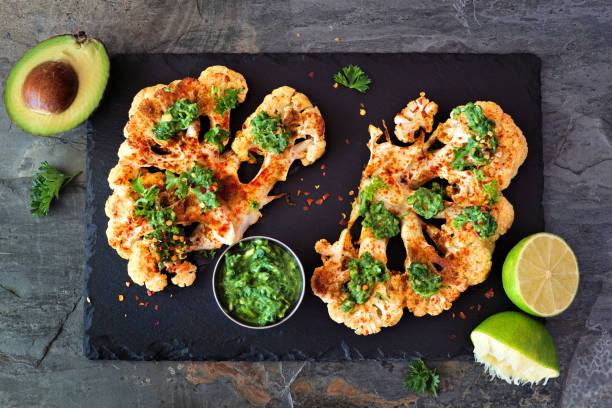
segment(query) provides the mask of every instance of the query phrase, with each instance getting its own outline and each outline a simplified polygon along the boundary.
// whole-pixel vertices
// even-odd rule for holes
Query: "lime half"
[[[508,254],[504,263],[502,273],[503,286],[507,295],[514,304],[527,313],[537,316],[544,317],[555,316],[566,310],[573,301],[578,289],[579,275],[578,263],[575,255],[567,243],[561,237],[548,233],[538,233],[522,239]]]
[[[470,337],[474,346],[474,352],[475,360],[485,366],[485,370],[490,374],[511,383],[517,384],[545,382],[550,378],[559,377],[559,367],[556,349],[553,339],[545,327],[534,319],[520,312],[509,311],[496,314],[488,318],[473,330]]]

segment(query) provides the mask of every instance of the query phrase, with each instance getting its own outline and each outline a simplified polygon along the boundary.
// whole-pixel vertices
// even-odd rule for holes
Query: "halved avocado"
[[[4,101],[7,112],[13,122],[27,132],[38,135],[52,135],[74,128],[88,118],[98,105],[102,97],[108,80],[110,65],[109,58],[104,46],[100,41],[88,38],[83,31],[73,35],[69,34],[53,37],[38,44],[24,55],[14,66],[8,76],[4,93]]]

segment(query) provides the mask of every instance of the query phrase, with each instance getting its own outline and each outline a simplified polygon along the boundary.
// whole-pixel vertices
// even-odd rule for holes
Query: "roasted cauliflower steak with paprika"
[[[395,117],[395,134],[399,140],[412,144],[404,147],[392,144],[388,132],[383,142],[383,130],[371,125],[369,143],[370,159],[362,173],[359,192],[354,201],[348,223],[337,242],[332,244],[324,239],[316,242],[315,251],[321,255],[323,265],[315,269],[311,282],[312,291],[326,303],[330,317],[336,322],[345,324],[357,334],[370,335],[399,322],[405,307],[416,316],[437,315],[450,308],[454,300],[471,285],[483,282],[488,276],[496,240],[511,227],[514,216],[513,207],[502,194],[526,158],[527,148],[525,137],[509,115],[493,102],[475,102],[454,108],[449,119],[439,124],[426,140],[424,132],[431,132],[438,106],[422,93]],[[390,239],[400,235],[407,254],[402,272],[387,269],[387,245]],[[361,217],[360,239],[354,245],[350,232],[353,225]]]
[[[241,74],[223,66],[210,66],[196,78],[188,78],[146,88],[137,93],[129,111],[129,120],[124,129],[125,139],[119,148],[117,165],[110,171],[108,182],[113,192],[106,202],[105,211],[109,219],[107,234],[108,241],[121,257],[128,259],[128,274],[135,283],[155,292],[163,290],[170,274],[172,283],[178,286],[190,286],[195,280],[197,267],[186,259],[189,252],[214,249],[237,242],[249,227],[261,217],[260,209],[278,196],[269,195],[275,184],[286,179],[291,164],[298,159],[306,166],[317,160],[325,151],[325,124],[320,112],[305,95],[287,86],[275,89],[246,121],[236,136],[232,149],[226,149],[230,139],[230,111],[247,98],[247,83]],[[256,176],[247,183],[241,182],[237,174],[241,163],[250,159],[250,151],[264,156],[263,162]],[[203,133],[200,117],[207,117],[211,128]]]

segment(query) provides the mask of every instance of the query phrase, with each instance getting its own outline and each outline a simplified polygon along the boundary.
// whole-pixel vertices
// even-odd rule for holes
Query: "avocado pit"
[[[79,82],[78,74],[70,64],[59,61],[48,61],[40,64],[31,70],[25,79],[22,89],[22,95],[24,103],[31,111],[43,114],[48,114],[52,115],[61,113],[68,109],[75,99],[78,92]]]

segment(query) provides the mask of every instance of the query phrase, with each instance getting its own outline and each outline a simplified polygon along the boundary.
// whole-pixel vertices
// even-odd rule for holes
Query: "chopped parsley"
[[[209,129],[204,135],[204,140],[207,142],[216,146],[220,155],[223,151],[225,146],[224,147],[223,141],[229,138],[230,135],[228,131],[219,127],[220,126],[216,125]]]
[[[254,117],[250,122],[251,127],[252,127],[253,139],[262,149],[279,154],[283,152],[288,145],[291,134],[283,125],[280,115],[272,117],[262,110],[261,112]]]
[[[42,161],[39,166],[38,172],[33,180],[30,195],[30,212],[33,216],[40,217],[48,215],[48,213],[51,201],[58,198],[60,190],[70,182],[75,177],[80,173],[80,171],[70,175],[66,175],[49,165],[47,161]]]
[[[213,85],[211,88],[211,95],[215,100],[216,105],[214,111],[220,115],[224,115],[228,111],[235,108],[238,102],[238,95],[242,92],[242,88],[235,89],[229,88],[225,89],[223,97],[221,94],[221,89]]]
[[[349,88],[354,89],[362,93],[364,93],[368,91],[371,80],[363,70],[359,66],[353,65],[348,65],[339,72],[335,74],[333,78],[335,82],[339,84]]]
[[[249,203],[249,207],[254,210],[259,208],[259,203],[257,201],[253,200],[252,199]]]
[[[455,118],[463,112],[468,121],[470,130],[472,135],[464,145],[453,149],[453,159],[450,165],[453,169],[461,170],[468,169],[488,164],[492,159],[498,145],[497,139],[495,135],[495,122],[484,115],[481,107],[470,102],[464,106],[453,109],[451,117]]]
[[[202,211],[218,208],[220,204],[217,197],[217,193],[219,190],[219,183],[213,171],[207,167],[201,165],[196,162],[187,172],[182,172],[178,175],[166,170],[166,190],[170,191],[175,188],[174,195],[179,198],[186,198],[188,191],[196,195],[199,203],[203,203]]]
[[[465,208],[462,213],[453,219],[453,227],[458,228],[462,227],[467,223],[471,223],[473,226],[477,234],[483,239],[494,235],[497,229],[497,223],[488,211],[483,211],[479,206],[471,206]]]
[[[390,188],[379,176],[374,176],[369,179],[370,183],[363,188],[359,195],[359,200],[360,204],[359,211],[359,215],[365,218],[362,223],[365,228],[370,228],[376,239],[390,238],[400,233],[399,225],[399,221],[397,217],[387,209],[382,201],[373,201],[377,190]]]
[[[381,261],[374,259],[369,252],[365,252],[360,258],[354,258],[349,261],[347,265],[350,271],[350,281],[344,285],[344,289],[348,292],[348,298],[343,302],[342,307],[343,312],[347,313],[351,311],[356,304],[363,304],[369,299],[373,291],[375,282],[383,282],[389,279],[385,265]]]
[[[369,205],[369,207],[362,222],[363,226],[371,229],[376,239],[390,238],[400,233],[399,222],[398,218],[386,208],[383,202],[380,201],[376,203]]]
[[[215,249],[212,249],[208,250],[202,250],[198,251],[199,254],[205,257],[209,258],[213,258],[216,254],[216,250]]]
[[[141,181],[140,172],[135,180],[131,180],[132,190],[140,194],[140,196],[134,205],[134,213],[138,216],[144,216],[154,230],[143,237],[153,241],[150,248],[153,252],[158,262],[158,267],[161,271],[165,262],[175,262],[180,259],[186,259],[187,239],[185,238],[184,229],[176,224],[175,220],[176,216],[174,212],[171,208],[162,208],[159,202],[158,197],[160,191],[158,187],[154,185],[148,188],[144,188]]]
[[[225,253],[221,279],[219,283],[222,301],[231,315],[251,325],[264,326],[280,320],[288,313],[299,298],[302,287],[302,278],[300,270],[294,257],[286,250],[280,246],[265,239],[256,238],[251,240],[240,242],[234,247]]]
[[[439,377],[436,373],[436,369],[428,369],[424,362],[420,359],[418,359],[410,362],[408,374],[405,377],[403,381],[404,386],[417,393],[422,393],[427,392],[437,397],[437,388],[439,384]]]
[[[172,89],[168,87],[165,87],[163,88],[165,92],[172,93],[173,91]]]
[[[386,302],[389,300],[383,295],[379,292],[376,292],[374,295],[374,297],[378,298],[383,301]]]
[[[426,265],[416,262],[411,262],[408,269],[410,275],[409,278],[414,292],[426,298],[430,297],[437,293],[442,286],[441,278],[440,276],[429,271]]]
[[[167,141],[175,137],[179,131],[187,129],[191,123],[200,116],[200,112],[197,103],[193,103],[187,98],[180,99],[162,115],[160,123],[156,125],[151,129],[156,139],[163,141]]]
[[[434,182],[431,189],[420,187],[407,199],[408,204],[412,205],[413,210],[418,214],[427,219],[430,219],[445,209],[443,200],[444,196],[444,190],[439,183]]]
[[[482,185],[483,192],[488,196],[490,203],[496,203],[499,201],[500,197],[498,183],[497,179],[494,179],[488,183],[482,184],[485,179],[484,171],[481,169],[474,169],[473,174],[476,181],[479,186]]]

